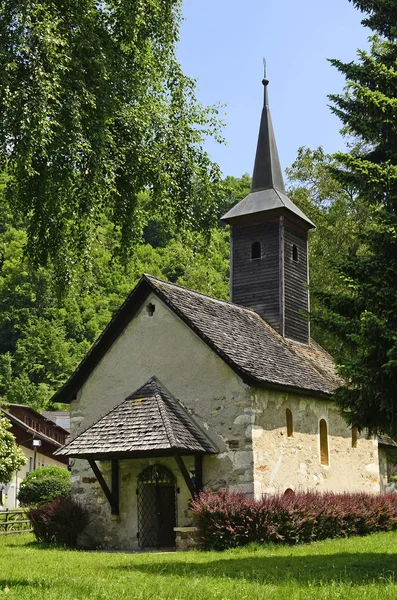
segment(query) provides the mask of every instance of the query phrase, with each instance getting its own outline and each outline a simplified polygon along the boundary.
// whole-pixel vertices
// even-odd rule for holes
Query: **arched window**
[[[292,248],[292,257],[294,262],[298,262],[298,249],[295,243],[294,245],[293,243]]]
[[[321,419],[319,424],[320,434],[320,456],[321,464],[327,466],[329,465],[329,458],[328,439],[327,422],[323,419]]]
[[[287,488],[284,493],[284,496],[294,496],[295,494],[294,490],[291,488]]]
[[[358,431],[356,427],[352,427],[352,448],[357,448],[357,445]]]
[[[289,437],[293,437],[293,419],[291,410],[287,408],[286,411],[286,418],[287,432],[287,436]]]
[[[257,241],[253,243],[251,247],[251,259],[253,260],[260,259],[261,257],[261,246],[260,242],[257,242]]]

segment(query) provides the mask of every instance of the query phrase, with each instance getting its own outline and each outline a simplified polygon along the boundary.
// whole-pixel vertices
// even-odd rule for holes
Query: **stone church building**
[[[308,279],[308,231],[315,226],[286,195],[267,99],[267,82],[264,78],[264,102],[250,194],[222,217],[231,227],[231,301],[226,303],[145,274],[66,384],[58,392],[52,400],[71,403],[71,441],[56,453],[71,459],[74,497],[89,506],[92,518],[84,543],[130,549],[175,545],[175,536],[193,523],[188,502],[195,492],[204,488],[241,489],[249,496],[310,490],[380,492],[386,484],[385,446],[392,442],[370,439],[348,428],[332,402],[332,392],[339,384],[331,357],[310,338]]]

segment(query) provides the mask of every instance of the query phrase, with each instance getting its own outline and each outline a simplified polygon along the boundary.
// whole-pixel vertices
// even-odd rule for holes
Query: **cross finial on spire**
[[[266,75],[266,60],[263,56],[264,75],[264,79],[263,77],[262,83],[264,86],[264,105],[265,107],[268,103],[267,92],[267,86],[269,82]]]

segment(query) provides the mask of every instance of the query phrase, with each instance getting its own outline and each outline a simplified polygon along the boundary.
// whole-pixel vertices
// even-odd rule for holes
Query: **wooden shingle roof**
[[[157,290],[161,291],[166,302],[184,320],[229,364],[243,376],[256,383],[287,387],[291,389],[329,394],[342,382],[336,377],[334,364],[330,355],[312,340],[310,346],[287,340],[279,334],[253,310],[228,302],[220,301],[176,285],[150,278]]]
[[[172,455],[175,451],[179,454],[213,454],[219,451],[207,436],[201,431],[181,405],[163,390],[154,376],[148,382],[67,444],[55,453],[59,456],[105,459],[120,456],[124,458],[151,455]]]
[[[218,300],[197,292],[158,279],[148,275],[144,275],[92,348],[66,383],[52,398],[52,402],[70,402],[110,347],[127,326],[150,293],[154,293],[192,330],[246,382],[251,385],[263,385],[267,387],[311,395],[329,397],[334,389],[342,383],[336,375],[333,361],[330,355],[313,341],[307,346],[283,338],[253,310],[228,302]]]
[[[389,436],[385,434],[378,436],[378,442],[379,446],[384,447],[397,449],[397,442]]]

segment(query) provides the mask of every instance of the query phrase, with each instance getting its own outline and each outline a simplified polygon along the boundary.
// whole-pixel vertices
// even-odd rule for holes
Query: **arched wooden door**
[[[140,547],[175,547],[175,535],[174,528],[176,525],[176,480],[173,474],[166,468],[161,465],[153,465],[143,470],[138,478],[137,496],[138,514],[138,538]]]

